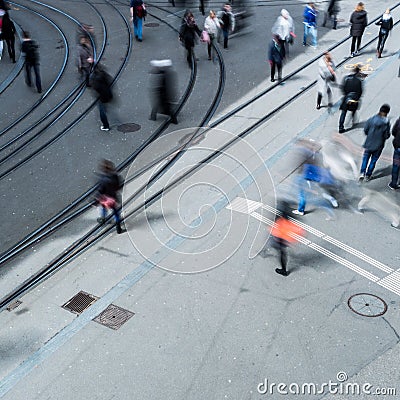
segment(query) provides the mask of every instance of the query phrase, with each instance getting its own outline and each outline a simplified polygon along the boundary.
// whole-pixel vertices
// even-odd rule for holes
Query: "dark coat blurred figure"
[[[110,127],[106,112],[106,104],[110,102],[113,98],[113,94],[111,88],[112,81],[112,77],[108,74],[103,66],[99,64],[97,64],[95,69],[90,80],[90,84],[92,88],[96,91],[99,97],[98,105],[100,117],[102,123],[101,130],[105,131],[109,131]]]
[[[133,23],[134,31],[134,35],[136,39],[140,42],[142,42],[143,34],[143,21],[146,15],[146,9],[143,0],[131,0],[130,3],[130,7],[131,19]]]
[[[367,12],[365,11],[363,2],[359,2],[356,7],[354,12],[351,14],[350,21],[351,26],[350,33],[352,37],[351,50],[351,57],[358,55],[361,46],[361,42],[364,31],[368,24]]]
[[[172,68],[172,64],[171,60],[151,60],[152,71],[151,69],[150,85],[152,108],[149,120],[157,120],[157,113],[164,114],[170,116],[172,124],[178,124],[174,111],[174,106],[176,82],[176,75]]]
[[[394,125],[392,129],[392,136],[394,137],[393,142],[394,153],[393,154],[392,176],[391,182],[387,185],[390,189],[395,190],[399,188],[399,183],[398,185],[399,180],[400,164],[400,118],[398,118]]]
[[[277,207],[279,214],[271,230],[271,233],[273,241],[272,246],[278,250],[279,252],[281,268],[276,268],[275,272],[286,277],[290,274],[287,270],[288,257],[287,250],[291,243],[297,242],[296,235],[301,236],[305,235],[303,229],[295,223],[289,220],[290,209],[289,204],[285,201],[278,201]]]
[[[282,9],[281,14],[277,19],[273,26],[272,30],[272,34],[278,36],[281,44],[285,49],[285,53],[287,57],[289,54],[289,44],[293,44],[296,36],[293,29],[295,29],[293,19],[290,14],[286,9]]]
[[[5,15],[6,14],[4,10],[2,9],[0,9],[0,59],[1,61],[3,50],[3,37],[2,32],[3,22],[3,18]]]
[[[390,13],[390,9],[388,8],[382,16],[376,23],[376,25],[380,26],[378,43],[377,48],[377,58],[381,58],[385,43],[389,35],[389,32],[392,30],[393,26],[393,19]]]
[[[25,31],[23,33],[23,41],[21,45],[21,51],[24,56],[25,60],[25,79],[26,83],[29,87],[32,86],[31,75],[31,71],[33,67],[35,75],[36,81],[36,86],[38,93],[42,93],[42,89],[40,73],[39,64],[39,46],[35,41],[30,38],[29,32]]]
[[[283,63],[285,56],[285,48],[277,35],[274,35],[268,49],[268,60],[270,64],[271,68],[271,82],[275,82],[275,71],[277,68],[278,74],[278,81],[282,81],[282,69]]]
[[[352,111],[353,124],[354,122],[356,112],[359,107],[359,101],[362,95],[363,91],[363,85],[362,81],[359,76],[360,72],[360,68],[357,66],[353,69],[353,73],[345,77],[342,86],[342,91],[344,95],[340,107],[341,113],[339,121],[339,133],[344,133],[345,131],[344,124],[347,112],[348,111]]]
[[[5,41],[7,46],[8,52],[10,59],[14,64],[15,62],[15,36],[16,30],[14,24],[10,18],[7,12],[5,12],[2,21],[1,35],[1,39]]]
[[[230,3],[225,3],[221,11],[219,11],[217,15],[219,20],[223,36],[224,41],[223,44],[224,49],[228,49],[228,45],[229,33],[234,31],[235,27],[235,20]]]
[[[114,164],[110,160],[103,159],[100,163],[99,167],[100,171],[96,199],[101,208],[101,216],[98,220],[99,223],[104,223],[107,215],[107,210],[113,210],[116,225],[116,229],[118,234],[122,233],[121,222],[120,215],[118,209],[120,201],[119,198],[119,192],[123,186],[122,181],[115,168]]]
[[[328,6],[326,13],[325,11],[324,20],[322,26],[325,27],[328,20],[333,20],[333,29],[336,30],[337,28],[337,24],[338,20],[337,17],[340,11],[339,0],[330,0]]]
[[[368,181],[370,180],[377,161],[382,153],[386,141],[390,136],[390,123],[387,116],[390,111],[390,107],[387,103],[381,106],[378,114],[368,119],[364,127],[364,132],[367,137],[363,145],[364,151],[360,173],[360,180],[364,180]]]
[[[184,17],[180,28],[179,37],[187,51],[187,61],[190,68],[192,67],[192,57],[194,57],[194,48],[196,41],[196,34],[199,38],[202,32],[198,27],[195,20],[193,13],[189,10],[187,10]]]
[[[78,72],[83,76],[86,86],[89,86],[89,78],[92,66],[94,62],[93,51],[89,38],[85,36],[81,36],[79,43],[77,47],[77,62]]]

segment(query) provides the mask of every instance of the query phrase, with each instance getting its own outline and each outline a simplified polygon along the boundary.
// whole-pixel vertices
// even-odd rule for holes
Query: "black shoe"
[[[156,121],[156,119],[157,119],[155,115],[150,115],[149,118],[149,120]]]
[[[289,274],[290,273],[283,269],[276,268],[275,271],[277,273],[284,276],[288,276]]]
[[[117,234],[119,234],[123,233],[123,232],[122,228],[120,224],[116,224],[116,228]]]
[[[273,78],[271,78],[271,82],[275,82],[275,79]]]
[[[171,117],[171,123],[177,125],[178,123],[177,118],[175,117]]]
[[[397,185],[392,185],[392,183],[389,183],[388,186],[391,190],[396,190],[400,187]]]
[[[139,40],[137,41],[142,42],[142,39],[140,38],[137,39]]]
[[[318,111],[321,107],[321,105],[319,104],[317,104],[316,108]]]
[[[97,222],[100,224],[104,224],[105,223],[105,219],[100,217],[98,219],[97,217]]]
[[[372,176],[370,175],[366,175],[365,178],[365,182],[369,182],[372,178]]]
[[[339,133],[342,133],[340,134],[345,133],[345,129],[343,128],[339,128]]]

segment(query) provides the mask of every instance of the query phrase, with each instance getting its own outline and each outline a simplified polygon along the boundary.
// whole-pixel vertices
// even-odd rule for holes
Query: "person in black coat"
[[[9,56],[13,63],[15,63],[15,36],[16,30],[14,24],[10,18],[9,17],[8,13],[6,12],[3,17],[2,28],[2,40],[6,41]]]
[[[350,33],[352,37],[351,50],[351,57],[358,55],[360,50],[362,37],[365,29],[368,24],[367,13],[364,8],[364,3],[359,2],[356,7],[354,12],[351,14],[350,21],[351,26]]]
[[[359,76],[360,68],[357,66],[353,69],[353,73],[345,77],[343,82],[342,89],[344,95],[340,107],[341,113],[339,121],[339,133],[344,133],[345,131],[344,124],[347,112],[348,111],[352,112],[353,123],[354,121],[356,112],[358,108],[359,104],[359,99],[361,98],[363,91],[363,85],[362,81]]]
[[[187,10],[183,19],[180,30],[179,34],[179,38],[182,42],[187,51],[187,61],[190,68],[192,67],[192,57],[194,57],[194,49],[196,38],[196,33],[200,38],[201,31],[198,27],[195,20],[192,11]]]
[[[31,69],[33,68],[35,74],[36,82],[36,86],[38,93],[41,93],[42,91],[41,79],[39,67],[39,45],[35,41],[30,38],[29,32],[25,31],[23,33],[23,41],[21,45],[21,51],[25,58],[25,79],[26,83],[29,87],[32,85],[31,76]]]
[[[99,97],[98,105],[100,117],[102,123],[101,130],[105,131],[109,131],[110,127],[106,112],[106,104],[112,100],[113,96],[111,89],[112,77],[107,73],[102,65],[98,64],[97,65],[90,80],[90,84],[92,88],[96,91]]]
[[[112,208],[116,224],[116,229],[118,234],[122,233],[121,220],[118,209],[120,201],[119,196],[119,192],[123,186],[122,181],[115,168],[114,164],[110,160],[103,159],[100,163],[100,170],[96,200],[101,207],[101,217],[97,219],[99,223],[104,224],[107,214],[107,210]]]
[[[325,11],[324,20],[322,26],[325,27],[328,20],[329,19],[331,20],[333,17],[333,29],[336,30],[337,28],[337,24],[338,20],[337,17],[340,11],[339,0],[330,0],[328,6],[326,13]]]
[[[380,26],[379,36],[377,48],[377,58],[381,58],[385,43],[389,34],[389,33],[393,27],[393,19],[390,13],[390,9],[387,9],[383,15],[376,23],[376,25]]]
[[[392,171],[391,176],[392,176],[391,181],[388,185],[389,188],[393,190],[399,189],[399,185],[398,183],[399,179],[400,165],[400,118],[398,118],[394,125],[392,129],[392,136],[394,137],[393,142],[393,146],[394,150],[393,157]]]
[[[278,35],[274,35],[272,40],[269,46],[268,54],[268,58],[271,68],[271,82],[275,82],[275,71],[277,67],[278,73],[278,81],[282,81],[282,71],[283,61],[285,57],[285,48],[279,39]]]

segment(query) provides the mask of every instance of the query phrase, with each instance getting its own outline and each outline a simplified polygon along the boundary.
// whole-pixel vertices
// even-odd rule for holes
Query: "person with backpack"
[[[143,37],[142,33],[143,29],[143,21],[147,13],[146,10],[143,0],[131,0],[130,3],[130,8],[131,20],[133,21],[134,33],[135,38],[140,42],[142,42]]]
[[[108,210],[112,210],[114,215],[116,226],[116,230],[118,234],[122,234],[121,220],[118,208],[120,203],[119,196],[119,192],[123,186],[122,181],[115,168],[114,164],[109,160],[103,159],[100,163],[100,171],[96,199],[97,204],[100,206],[100,211],[101,215],[97,220],[100,224],[104,224]]]
[[[347,111],[352,111],[353,124],[354,123],[356,112],[359,107],[359,101],[362,95],[363,91],[363,85],[362,81],[359,76],[360,71],[360,67],[356,66],[353,71],[353,73],[345,77],[342,86],[342,90],[344,95],[340,106],[341,114],[339,120],[339,133],[344,133],[345,131],[344,125]]]
[[[277,35],[273,35],[273,39],[269,45],[268,54],[268,60],[270,64],[271,68],[271,82],[275,82],[275,71],[277,68],[278,76],[278,81],[281,82],[282,80],[282,70],[283,62],[285,58],[285,48]]]
[[[377,58],[381,58],[385,43],[389,35],[389,32],[392,30],[393,26],[393,19],[390,13],[390,9],[387,9],[380,19],[376,22],[376,25],[380,26],[378,42],[377,49]]]
[[[103,131],[109,131],[110,127],[106,112],[106,104],[112,100],[113,96],[111,89],[112,77],[107,73],[102,65],[98,64],[93,72],[90,82],[91,87],[95,90],[99,98],[98,105],[100,117],[102,124],[100,129]]]
[[[42,93],[42,88],[40,72],[39,65],[39,45],[35,41],[31,39],[28,31],[23,31],[23,41],[21,45],[21,51],[24,56],[25,60],[25,78],[26,84],[30,87],[32,86],[31,73],[32,67],[35,74],[36,82],[36,86],[38,93]]]
[[[219,23],[221,28],[224,40],[223,45],[224,49],[228,49],[228,45],[229,33],[234,31],[235,27],[235,21],[234,17],[230,3],[225,3],[222,9],[218,14]]]

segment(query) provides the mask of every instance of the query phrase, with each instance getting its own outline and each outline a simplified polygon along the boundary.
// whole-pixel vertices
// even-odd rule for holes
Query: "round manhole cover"
[[[369,317],[375,317],[382,316],[387,310],[387,305],[385,301],[381,298],[375,295],[370,294],[366,293],[361,293],[351,296],[348,300],[348,305],[351,310],[357,314],[362,316]]]
[[[127,124],[122,124],[117,127],[118,131],[125,133],[131,132],[135,132],[141,129],[141,126],[137,124],[133,123],[125,123]]]
[[[147,27],[158,27],[159,25],[159,23],[145,23],[144,26]]]

